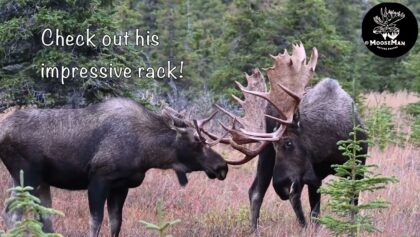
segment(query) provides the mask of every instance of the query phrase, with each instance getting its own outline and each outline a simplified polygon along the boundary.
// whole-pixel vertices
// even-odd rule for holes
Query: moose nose
[[[220,180],[224,180],[226,178],[228,171],[228,167],[226,163],[224,163],[220,165],[216,169],[217,178]]]
[[[283,179],[275,178],[273,180],[273,186],[276,192],[282,200],[288,200],[290,195],[292,182],[290,182],[292,181],[288,178]]]
[[[228,170],[226,169],[228,168],[224,169],[223,169],[218,172],[218,177],[216,177],[220,180],[224,180],[226,178]]]

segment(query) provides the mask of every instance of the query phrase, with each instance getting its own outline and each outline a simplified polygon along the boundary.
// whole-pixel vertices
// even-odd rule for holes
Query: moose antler
[[[286,129],[286,125],[292,123],[294,114],[298,108],[299,103],[304,93],[304,90],[315,69],[318,55],[316,48],[313,48],[310,61],[306,64],[306,54],[302,43],[293,44],[293,50],[292,55],[289,55],[286,49],[283,54],[272,56],[274,61],[274,65],[266,70],[270,84],[270,91],[266,93],[266,87],[251,88],[250,83],[254,79],[265,85],[263,77],[259,70],[255,70],[250,76],[246,76],[249,85],[245,87],[237,83],[245,98],[244,101],[234,97],[243,107],[245,111],[245,117],[239,118],[219,106],[217,107],[235,120],[231,128],[221,124],[224,129],[229,132],[230,136],[229,138],[218,137],[207,133],[211,138],[224,143],[228,143],[235,149],[245,154],[244,159],[237,161],[226,161],[230,164],[235,165],[243,164],[255,157],[270,143],[279,140]],[[280,122],[280,126],[273,133],[265,133],[265,127],[264,116]],[[268,101],[280,114],[279,118],[268,115],[263,115]],[[252,143],[259,143],[256,149],[250,149],[242,145]],[[236,120],[242,127],[239,129],[235,128]],[[260,98],[264,99],[265,103],[260,102]]]
[[[203,129],[204,125],[208,123],[217,113],[217,111],[215,111],[208,117],[203,119],[197,120],[192,120],[192,122],[186,118],[186,111],[180,112],[168,106],[165,106],[161,111],[162,115],[165,117],[171,118],[172,122],[179,126],[186,127],[192,127],[196,129],[196,135],[200,140],[202,142],[210,146],[213,146],[221,142],[228,144],[223,138],[227,135],[227,133],[221,138],[220,139],[215,135],[211,134],[213,133],[208,132]],[[215,139],[215,141],[210,141],[204,138],[203,134],[202,136],[201,130],[206,132],[204,133],[213,139]],[[177,130],[184,129],[178,127]]]
[[[223,112],[236,121],[247,130],[257,132],[265,129],[265,119],[260,116],[264,110],[267,104],[266,100],[244,92],[244,100],[240,99],[234,95],[231,96],[241,105],[245,112],[244,117],[238,117],[228,111],[217,105],[216,106],[219,110]],[[241,91],[253,91],[264,92],[267,90],[264,78],[262,74],[258,69],[254,69],[251,74],[252,75],[244,74],[247,81],[247,87],[244,87],[243,85],[236,81],[235,82],[238,87]]]
[[[271,88],[270,92],[265,92],[243,91],[264,98],[274,106],[279,111],[281,118],[268,117],[275,119],[284,124],[289,124],[292,122],[293,116],[303,95],[305,87],[315,69],[318,54],[316,48],[313,48],[311,58],[308,64],[306,62],[306,54],[302,44],[298,43],[298,44],[293,45],[293,52],[290,56],[285,48],[284,53],[276,56],[271,56],[274,61],[274,65],[266,70],[270,82]]]
[[[250,131],[262,131],[265,127],[265,120],[260,115],[263,113],[267,103],[264,99],[248,94],[244,94],[244,101],[233,95],[232,97],[241,104],[244,109],[245,113],[244,117],[238,117],[232,113],[217,105],[216,104],[217,109],[223,112],[233,119],[232,128],[228,128],[223,124],[220,125],[227,131],[223,136],[218,136],[204,129],[204,125],[216,115],[217,111],[213,112],[208,118],[196,121],[198,130],[201,131],[209,137],[214,140],[211,144],[218,143],[230,144],[234,141],[234,143],[243,144],[254,143],[254,140],[245,140],[240,136],[233,135],[229,138],[225,137],[230,133],[229,130],[235,129],[236,123]],[[254,69],[251,75],[245,74],[245,78],[247,79],[247,87],[245,87],[235,80],[235,82],[241,90],[244,89],[249,90],[266,91],[266,86],[264,78],[260,71],[258,69]]]

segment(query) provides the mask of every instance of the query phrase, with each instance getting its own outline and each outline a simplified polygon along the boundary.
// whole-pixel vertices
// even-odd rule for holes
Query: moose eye
[[[284,148],[287,150],[292,150],[294,147],[292,141],[288,140],[289,141],[285,141],[284,144]]]
[[[198,144],[199,145],[205,144],[205,139],[198,137],[194,137],[194,142]]]
[[[193,148],[196,150],[200,150],[202,147],[203,142],[199,139],[201,138],[195,137],[194,140],[193,144]]]
[[[201,142],[199,137],[196,137],[195,135],[194,140],[197,144],[198,143]]]

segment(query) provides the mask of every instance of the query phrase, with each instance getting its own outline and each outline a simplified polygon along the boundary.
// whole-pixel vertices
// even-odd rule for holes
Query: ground
[[[153,170],[147,173],[144,183],[139,187],[131,190],[124,208],[122,232],[121,236],[125,237],[144,236],[159,236],[143,227],[139,220],[156,223],[156,200],[162,200],[165,214],[165,220],[181,219],[181,223],[170,228],[167,232],[176,236],[224,236],[250,236],[248,191],[255,174],[255,161],[240,167],[231,167],[227,177],[225,181],[209,180],[204,173],[189,174],[189,184],[184,188],[179,186],[174,172],[168,171]],[[370,148],[368,163],[379,164],[378,172],[388,176],[396,176],[400,183],[388,185],[387,189],[372,193],[366,193],[361,196],[361,202],[379,197],[386,199],[391,203],[390,208],[380,211],[373,212],[375,223],[380,232],[362,236],[418,236],[420,232],[420,147],[405,142],[401,144],[389,145],[382,151],[376,147]],[[322,227],[310,226],[302,230],[298,225],[289,202],[280,200],[270,186],[263,203],[261,218],[261,236],[332,236],[329,232]],[[53,207],[64,212],[66,216],[54,218],[54,223],[57,231],[65,236],[76,237],[86,236],[89,226],[88,222],[89,216],[86,192],[72,192],[53,188]],[[396,124],[403,129],[404,115],[397,110],[401,105],[418,99],[414,95],[399,93],[382,95],[368,93],[366,103],[368,107],[375,106],[379,103],[389,104],[394,109]],[[9,176],[4,166],[0,163],[0,204],[8,197],[6,192]],[[226,149],[222,147],[216,147],[223,156],[231,159],[240,158],[238,153]],[[305,212],[309,216],[309,207],[306,188],[302,196]],[[102,227],[101,236],[108,236],[108,224],[106,219]],[[322,205],[321,214],[329,213],[327,209]],[[4,223],[0,219],[0,229],[5,229]],[[326,198],[321,200],[325,204]]]

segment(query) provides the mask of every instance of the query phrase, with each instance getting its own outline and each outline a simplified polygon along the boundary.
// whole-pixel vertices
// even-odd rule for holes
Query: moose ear
[[[180,185],[184,187],[185,186],[186,186],[188,182],[188,177],[187,179],[186,173],[178,171],[175,171]]]
[[[160,113],[162,114],[161,116],[166,124],[172,129],[174,129],[175,126],[174,121],[172,117],[167,111],[164,110]]]

